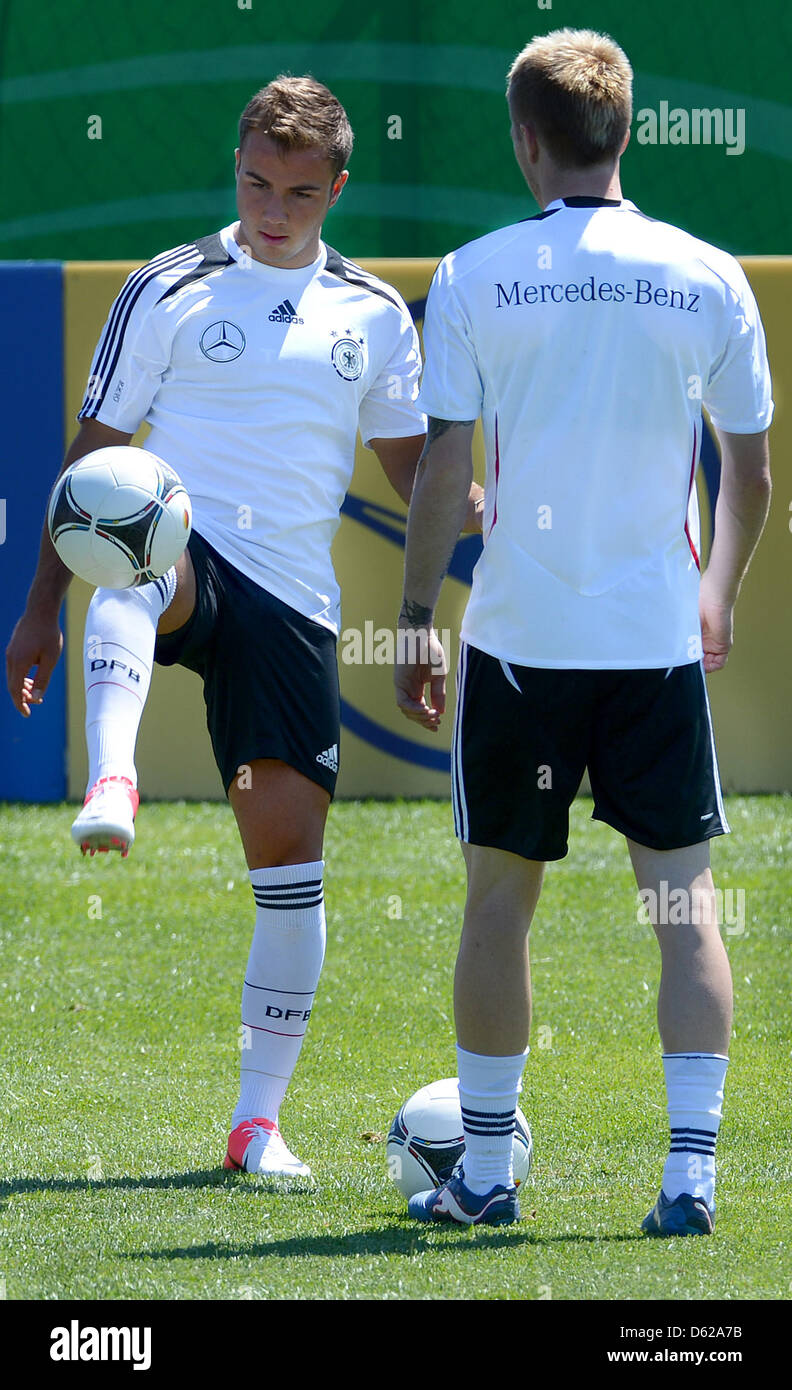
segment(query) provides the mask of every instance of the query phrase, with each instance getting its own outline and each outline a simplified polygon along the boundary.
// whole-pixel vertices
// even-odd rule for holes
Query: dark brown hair
[[[249,131],[255,129],[267,134],[285,151],[316,148],[330,160],[336,175],[345,168],[353,148],[353,133],[344,108],[325,86],[309,76],[279,75],[250,99],[242,113],[239,125],[239,144],[240,150]]]

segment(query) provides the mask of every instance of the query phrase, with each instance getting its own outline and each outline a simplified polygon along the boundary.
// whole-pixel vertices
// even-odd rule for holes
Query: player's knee
[[[523,859],[518,856],[497,851],[482,850],[478,847],[467,847],[466,859],[468,870],[468,903],[471,908],[486,913],[512,912],[518,910],[532,913],[541,890],[545,866],[543,862]]]
[[[330,799],[328,792],[279,759],[255,759],[248,763],[240,765],[227,793],[238,824],[249,868],[278,867],[317,861],[322,857],[324,828]]]

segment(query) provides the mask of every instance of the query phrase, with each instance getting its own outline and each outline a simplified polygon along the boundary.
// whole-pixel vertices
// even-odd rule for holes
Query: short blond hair
[[[632,68],[624,52],[610,37],[593,31],[564,28],[533,39],[517,56],[508,73],[507,96],[515,123],[532,124],[555,160],[563,166],[578,168],[617,159],[632,119]]]
[[[281,74],[252,96],[239,118],[239,148],[243,147],[248,132],[255,129],[271,137],[283,151],[317,149],[331,162],[336,175],[345,168],[353,149],[353,134],[345,109],[329,89],[312,77]]]

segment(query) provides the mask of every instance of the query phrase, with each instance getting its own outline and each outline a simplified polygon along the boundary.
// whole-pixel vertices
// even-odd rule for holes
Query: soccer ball
[[[389,1176],[400,1193],[407,1199],[419,1192],[438,1187],[449,1178],[455,1165],[464,1153],[465,1147],[457,1078],[449,1078],[434,1082],[420,1089],[405,1102],[394,1119],[388,1135],[386,1150]],[[514,1181],[517,1188],[527,1180],[532,1162],[532,1137],[524,1115],[518,1107],[513,1142]]]
[[[191,502],[177,474],[162,460],[145,449],[128,446],[111,446],[89,453],[64,472],[55,487],[48,508],[49,533],[60,559],[74,574],[93,585],[117,589],[133,587],[161,577],[181,556],[190,534],[192,518]]]

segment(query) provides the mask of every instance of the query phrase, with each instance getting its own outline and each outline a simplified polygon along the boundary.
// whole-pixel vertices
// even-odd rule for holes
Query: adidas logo
[[[338,749],[336,743],[332,747],[317,755],[316,760],[319,763],[327,767],[334,772],[338,772]]]
[[[287,298],[273,310],[269,315],[269,320],[273,322],[303,324],[305,321],[302,317],[298,316],[294,307]]]

